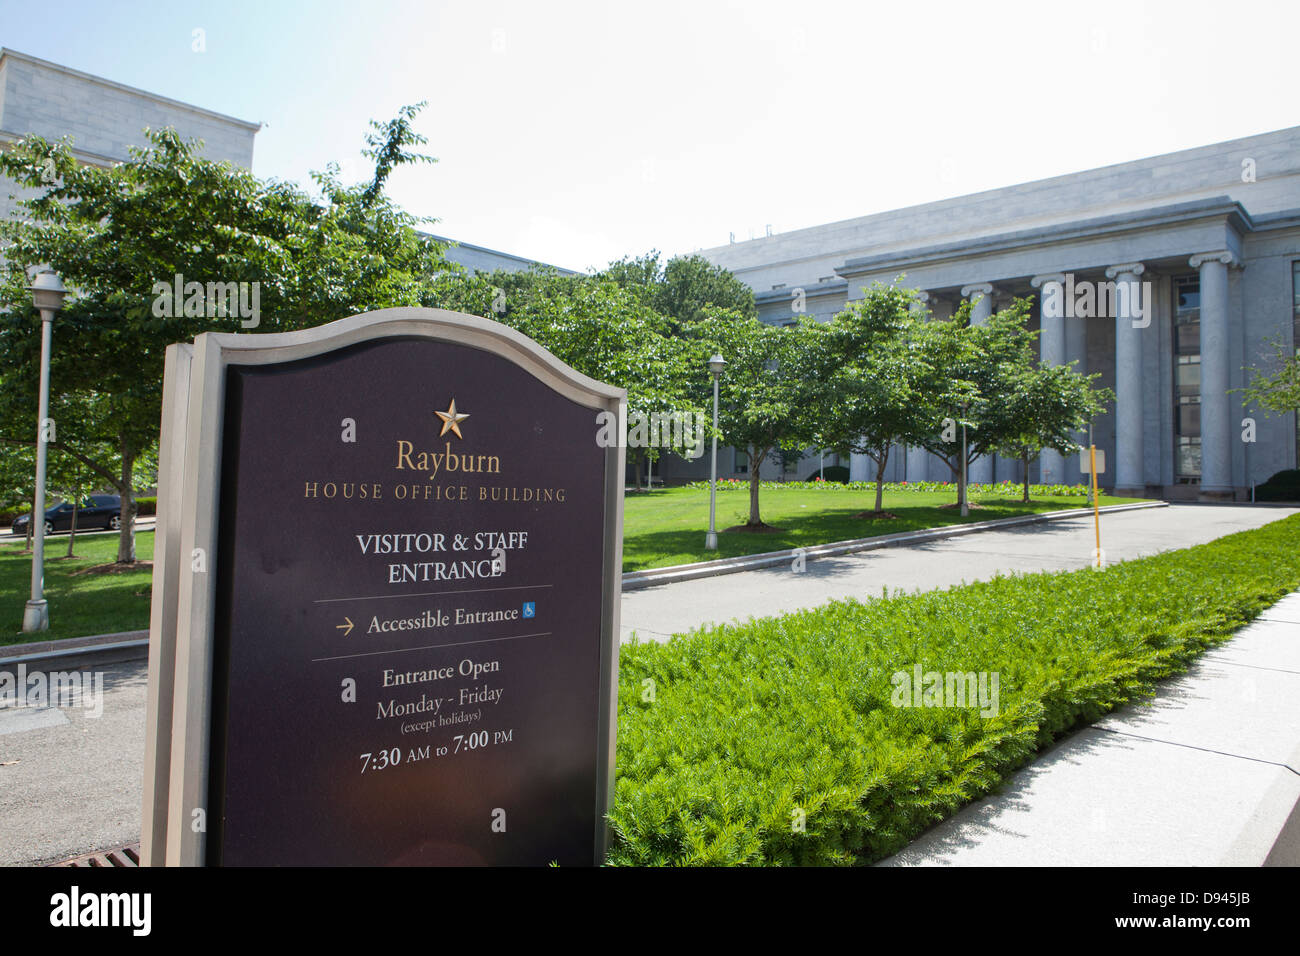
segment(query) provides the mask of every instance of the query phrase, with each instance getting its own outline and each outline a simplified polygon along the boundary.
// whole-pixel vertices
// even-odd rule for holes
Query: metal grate
[[[50,865],[57,867],[127,868],[139,867],[140,845],[135,843],[114,849],[94,852],[59,862]]]

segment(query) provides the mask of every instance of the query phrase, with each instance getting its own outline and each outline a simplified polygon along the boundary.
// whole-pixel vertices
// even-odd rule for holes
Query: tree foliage
[[[658,252],[653,250],[644,256],[617,260],[596,275],[601,279],[607,279],[638,294],[648,306],[661,315],[673,320],[675,332],[685,325],[708,318],[711,309],[731,312],[746,318],[758,318],[752,290],[728,271],[697,254],[673,257],[662,263]]]
[[[808,446],[818,433],[818,384],[815,343],[819,340],[811,319],[790,327],[778,327],[727,310],[707,309],[705,318],[689,327],[689,335],[706,347],[700,354],[721,353],[727,364],[719,384],[719,431],[729,445],[745,449],[749,457],[750,505],[747,529],[763,530],[759,504],[760,468],[769,455],[783,448],[796,449]],[[712,379],[700,361],[699,395],[711,394]]]
[[[1243,395],[1243,405],[1253,405],[1272,413],[1286,414],[1300,408],[1300,341],[1291,349],[1281,342],[1273,342],[1272,347],[1272,362],[1274,369],[1271,373],[1255,368],[1251,369],[1252,379],[1246,387],[1240,390]]]
[[[821,357],[817,380],[824,386],[819,400],[822,444],[842,452],[866,454],[876,464],[876,511],[881,512],[885,471],[893,449],[900,444],[916,443],[933,428],[932,381],[934,372],[921,319],[917,314],[915,293],[907,289],[878,284],[867,290],[864,298],[850,303],[832,322],[812,326],[824,341],[814,351]]]
[[[418,107],[409,107],[368,139],[377,166],[371,183],[345,186],[335,165],[313,176],[324,198],[319,200],[288,183],[259,179],[243,168],[201,157],[198,142],[183,141],[172,128],[146,132],[147,145],[131,149],[129,161],[107,168],[83,165],[74,158],[69,142],[27,137],[0,154],[0,174],[36,193],[20,203],[25,217],[0,223],[6,265],[0,296],[0,380],[0,409],[21,407],[35,392],[39,355],[39,323],[26,287],[34,267],[51,267],[73,292],[56,322],[51,372],[52,416],[59,425],[59,447],[81,460],[124,498],[118,562],[134,561],[131,492],[136,461],[158,441],[164,349],[206,331],[273,332],[304,328],[380,307],[421,304],[432,276],[450,269],[441,243],[415,231],[419,221],[394,205],[381,190],[393,166],[422,160],[406,148],[421,141],[409,128]],[[31,442],[33,416],[0,417],[0,439]],[[254,314],[231,314],[229,300],[213,292],[215,283],[239,286]],[[181,283],[182,299],[164,292]]]

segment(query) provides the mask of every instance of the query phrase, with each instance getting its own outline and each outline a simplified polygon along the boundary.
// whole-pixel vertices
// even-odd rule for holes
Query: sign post
[[[576,865],[603,861],[613,788],[624,443],[598,440],[601,420],[623,421],[624,392],[584,377],[514,330],[487,319],[435,310],[400,307],[356,316],[307,331],[264,335],[206,334],[168,351],[159,489],[159,558],[155,565],[142,857],[150,865]]]
[[[1093,504],[1096,546],[1095,556],[1096,560],[1095,566],[1099,569],[1103,567],[1103,553],[1101,547],[1099,515],[1099,505],[1097,485],[1097,475],[1099,468],[1104,469],[1104,454],[1099,462],[1096,446],[1090,444],[1088,470],[1090,477],[1090,496]]]

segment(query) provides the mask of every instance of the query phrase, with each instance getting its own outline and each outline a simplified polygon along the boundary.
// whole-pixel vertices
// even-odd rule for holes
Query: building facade
[[[931,316],[948,319],[964,300],[973,302],[971,321],[980,322],[1019,296],[1035,296],[1031,327],[1039,331],[1042,362],[1073,364],[1116,393],[1116,401],[1092,423],[1093,439],[1107,460],[1099,483],[1119,493],[1180,498],[1249,498],[1251,486],[1297,464],[1297,415],[1270,415],[1243,406],[1239,390],[1271,354],[1271,343],[1300,348],[1300,126],[1175,153],[717,247],[701,253],[754,288],[761,319],[778,324],[792,323],[802,312],[828,319],[875,282],[920,289]],[[890,480],[949,480],[949,467],[919,448],[891,456]],[[1031,466],[1031,481],[1086,481],[1079,458],[1047,452]],[[1020,480],[1019,463],[990,456],[972,467],[972,481]],[[866,457],[852,456],[851,478],[870,478]],[[793,471],[801,479],[817,469],[816,452]],[[772,475],[790,468],[773,462]]]
[[[260,125],[147,92],[19,52],[0,48],[0,150],[21,137],[35,135],[51,140],[72,136],[74,157],[87,165],[108,166],[129,159],[129,147],[143,144],[142,129],[172,126],[186,139],[203,139],[202,155],[251,169],[254,138]],[[0,215],[8,217],[14,212],[12,183],[0,192]]]

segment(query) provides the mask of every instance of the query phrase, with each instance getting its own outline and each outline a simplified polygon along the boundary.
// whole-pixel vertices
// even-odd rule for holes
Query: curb
[[[85,530],[78,528],[77,533],[77,539],[119,534],[118,530],[104,529]],[[138,519],[135,528],[136,533],[156,531],[156,524],[153,516],[149,516],[143,519]],[[8,531],[0,531],[0,543],[10,543],[19,541],[25,538],[25,534],[13,534],[11,525]],[[46,538],[47,543],[51,541],[58,541],[65,542],[70,532],[66,531],[57,531]]]
[[[20,665],[82,667],[148,659],[148,630],[139,630],[119,633],[15,645],[0,648],[0,670],[16,668]]]
[[[815,559],[960,536],[985,531],[1092,515],[1092,508],[1049,512],[870,537],[827,544],[675,566],[664,568],[623,573],[622,590],[626,592],[666,584],[771,567],[787,563],[800,551],[806,559]],[[1169,506],[1167,501],[1153,501],[1107,506],[1098,509],[1104,514]]]

